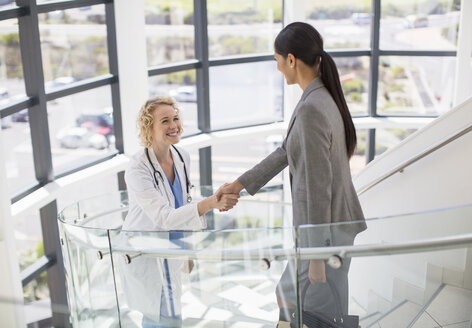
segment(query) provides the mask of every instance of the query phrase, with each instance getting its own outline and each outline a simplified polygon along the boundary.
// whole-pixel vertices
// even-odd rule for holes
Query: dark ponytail
[[[341,85],[339,76],[335,62],[329,54],[323,51],[319,70],[323,83],[330,93],[336,104],[341,115],[343,121],[345,133],[345,138],[348,158],[351,158],[354,153],[357,143],[356,130],[345,99]]]
[[[342,118],[345,132],[345,139],[348,158],[353,156],[357,142],[356,132],[342,89],[336,65],[331,56],[323,50],[323,39],[317,30],[312,26],[308,24],[300,22],[296,22],[288,25],[278,34],[274,43],[275,52],[286,58],[290,52],[296,58],[301,60],[310,67],[318,67],[321,78],[325,86],[331,95],[337,106]]]

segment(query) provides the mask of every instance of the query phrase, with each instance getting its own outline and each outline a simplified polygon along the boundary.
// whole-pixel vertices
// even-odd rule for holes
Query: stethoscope
[[[189,203],[193,200],[190,194],[190,190],[192,187],[189,180],[185,162],[181,154],[177,149],[176,147],[172,145],[173,148],[177,153],[179,157],[183,164],[184,171],[186,182],[187,199],[187,203]],[[162,175],[160,171],[156,170],[150,158],[148,149],[146,147],[145,149],[146,155],[149,162],[153,170],[153,176],[157,187],[160,185],[156,176],[156,173],[158,173],[161,180],[164,182],[163,176]]]

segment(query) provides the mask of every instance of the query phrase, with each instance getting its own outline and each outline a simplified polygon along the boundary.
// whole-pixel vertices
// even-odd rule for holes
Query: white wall
[[[2,262],[0,273],[0,321],[2,326],[7,327],[25,327],[23,301],[23,295],[19,272],[19,266],[14,237],[14,226],[10,211],[10,196],[8,192],[8,183],[6,173],[6,169],[4,160],[0,160],[0,258]],[[0,146],[3,145],[1,128],[0,130]]]
[[[124,144],[124,149],[126,154],[134,154],[139,148],[136,127],[136,122],[137,114],[140,108],[148,98],[147,54],[146,47],[144,13],[144,7],[143,0],[115,0],[114,3],[116,24],[117,44],[121,104],[122,112],[122,120]]]
[[[471,63],[472,49],[472,1],[463,0],[461,3],[461,16],[459,26],[458,41],[457,54],[456,75],[454,99],[454,106],[456,106],[469,98],[472,94],[472,67]]]

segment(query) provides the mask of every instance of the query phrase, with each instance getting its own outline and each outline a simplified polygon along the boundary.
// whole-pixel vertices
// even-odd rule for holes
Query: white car
[[[70,149],[85,148],[104,149],[108,147],[108,142],[105,136],[101,134],[92,132],[86,128],[82,127],[71,127],[60,130],[56,137],[60,143],[61,147]]]
[[[170,90],[169,95],[179,102],[196,102],[197,100],[196,87],[194,86],[183,86],[176,89],[174,89]]]
[[[62,76],[64,77],[59,77],[51,81],[45,83],[45,89],[49,90],[52,89],[59,88],[67,85],[71,83],[76,82],[75,78],[74,78],[70,76]]]

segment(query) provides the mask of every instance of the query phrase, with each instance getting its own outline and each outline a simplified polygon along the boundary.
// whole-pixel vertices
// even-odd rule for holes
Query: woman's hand
[[[310,260],[309,266],[308,277],[309,279],[311,284],[321,283],[325,283],[326,281],[325,263],[324,260]]]
[[[223,194],[218,201],[216,194],[211,197],[215,197],[216,203],[214,208],[216,208],[220,210],[221,211],[226,211],[232,209],[237,203],[239,198],[239,194]]]
[[[239,197],[239,193],[222,193],[222,190],[230,185],[226,183],[218,189],[218,191],[213,195],[203,200],[198,203],[198,210],[200,216],[212,209],[219,209],[220,211],[224,211],[228,210],[232,208],[237,204]]]
[[[226,183],[219,188],[215,194],[218,200],[219,200],[226,194],[237,194],[239,197],[239,194],[244,188],[238,180],[233,181],[235,182],[230,183]],[[220,209],[220,212],[226,211],[229,209]]]

